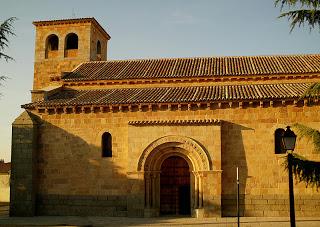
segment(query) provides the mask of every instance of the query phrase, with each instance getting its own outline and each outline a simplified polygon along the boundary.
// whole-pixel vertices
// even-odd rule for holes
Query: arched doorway
[[[160,181],[160,214],[165,215],[191,215],[190,198],[190,175],[189,166],[187,162],[181,157],[177,156],[171,156],[164,160],[161,166]]]
[[[151,143],[142,153],[138,162],[138,171],[143,171],[144,181],[144,208],[144,216],[147,217],[159,216],[161,214],[190,214],[196,217],[202,216],[203,210],[203,181],[204,172],[207,173],[211,170],[212,163],[206,150],[197,142],[190,138],[181,136],[165,136]],[[187,202],[187,204],[181,204],[180,207],[187,207],[186,210],[179,209],[179,203],[173,208],[165,208],[165,206],[173,206],[173,202],[169,202],[165,203],[163,199],[163,191],[161,201],[161,189],[165,188],[165,183],[160,181],[166,178],[170,178],[172,173],[178,172],[174,168],[170,168],[173,157],[181,162],[181,168],[183,172],[182,176],[187,175],[189,176],[189,187],[181,187],[180,191],[180,195],[182,198],[186,198],[185,194],[189,194],[189,200],[181,199],[181,202]],[[178,201],[179,191],[175,196],[175,201]],[[180,177],[179,176],[174,182],[179,181]]]

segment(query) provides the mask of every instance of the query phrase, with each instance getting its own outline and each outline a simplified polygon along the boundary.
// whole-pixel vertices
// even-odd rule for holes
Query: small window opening
[[[105,132],[104,134],[103,132],[102,139],[102,157],[112,157],[112,137],[110,133],[109,132]]]
[[[286,153],[286,152],[283,146],[282,139],[283,134],[285,131],[284,129],[280,128],[278,128],[275,132],[275,154],[281,154]]]
[[[97,54],[100,55],[101,55],[101,44],[99,40],[97,43]]]
[[[101,45],[100,41],[97,41],[97,51],[96,49],[97,53],[96,59],[97,58],[96,60],[101,61],[102,57],[101,59]]]
[[[78,49],[78,37],[75,33],[71,33],[67,35],[66,40],[66,48],[64,48],[68,50],[71,49]]]

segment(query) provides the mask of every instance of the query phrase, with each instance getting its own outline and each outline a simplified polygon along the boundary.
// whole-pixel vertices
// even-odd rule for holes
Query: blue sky
[[[6,75],[10,77],[0,89],[3,95],[0,99],[0,157],[10,162],[11,138],[11,125],[14,120],[22,111],[19,105],[30,102],[30,90],[32,89],[34,50],[34,38],[35,34],[32,21],[81,17],[95,17],[111,36],[108,52],[109,59],[121,59],[158,58],[204,56],[274,55],[281,54],[297,54],[320,53],[320,33],[318,28],[310,33],[308,28],[297,28],[290,34],[289,22],[285,19],[276,19],[280,12],[279,8],[275,8],[273,0],[153,0],[54,0],[30,0],[26,1],[10,0],[0,0],[0,22],[12,16],[20,18],[14,25],[17,36],[10,39],[10,48],[5,52],[15,58],[14,62],[7,63],[0,59],[0,75]]]

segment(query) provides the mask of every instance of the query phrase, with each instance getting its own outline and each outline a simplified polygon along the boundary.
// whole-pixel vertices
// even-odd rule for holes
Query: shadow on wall
[[[79,127],[75,123],[70,128],[71,133],[48,122],[37,119],[37,117],[30,113],[25,112],[13,123],[12,166],[12,178],[10,214],[14,216],[46,215],[115,216],[127,216],[127,194],[131,192],[127,185],[127,178],[125,170],[116,163],[120,160],[122,156],[126,155],[124,151],[119,152],[115,149],[112,157],[108,158],[102,157],[101,147],[90,144],[85,140],[90,136],[94,138],[95,130],[89,128],[79,131]],[[39,123],[37,129],[38,138],[30,136],[33,132],[35,125],[32,125],[35,119]],[[65,119],[64,121],[67,125],[73,119]],[[35,140],[40,141],[34,150],[34,144]],[[26,206],[35,212],[26,212]],[[79,136],[74,134],[79,133]]]
[[[87,142],[92,140],[92,137],[98,136],[95,129],[88,128],[79,130],[80,127],[75,123],[71,126],[69,131],[45,121],[41,120],[41,124],[38,127],[38,139],[39,143],[35,153],[33,155],[36,172],[34,179],[34,188],[29,194],[24,192],[28,192],[29,188],[30,182],[15,180],[15,184],[20,186],[13,189],[13,201],[22,200],[28,200],[30,194],[34,193],[35,215],[76,216],[126,216],[143,217],[145,205],[145,185],[143,177],[136,177],[128,176],[125,167],[127,164],[127,151],[118,148],[117,139],[114,140],[112,157],[107,158],[102,156],[101,147]],[[20,157],[20,161],[13,158],[15,173],[20,172],[19,165],[23,159],[24,163],[31,165],[32,161],[21,158],[20,154],[13,154],[12,157]],[[12,203],[11,210],[13,216],[18,216],[12,211],[25,209],[24,203]],[[19,141],[23,141],[22,137],[27,135],[30,128],[23,126],[22,130],[16,132],[21,134],[15,136],[19,137]],[[206,206],[216,210],[220,209],[220,204],[214,204],[210,201],[203,201]],[[20,152],[25,148],[23,143],[16,143],[12,152]],[[73,119],[69,118],[64,120],[64,124],[69,124]],[[90,123],[91,119],[86,119]],[[19,151],[19,146],[22,146]]]
[[[236,172],[236,168],[239,167],[240,196],[240,216],[244,216],[245,206],[245,198],[246,184],[248,176],[248,169],[246,159],[246,155],[243,142],[242,131],[247,130],[253,130],[253,129],[229,122],[223,122],[222,131],[222,158],[222,170],[223,168],[222,177],[222,216],[237,216],[237,189]]]
[[[102,157],[102,148],[91,144],[81,138],[45,121],[40,127],[40,142],[37,157],[38,158],[37,177],[36,215],[59,215],[102,216],[127,216],[127,196],[129,189],[127,186],[127,177],[125,171],[117,162],[124,159],[121,156],[125,155],[123,151],[120,152],[114,148],[112,157]],[[87,128],[86,132],[82,132],[84,138],[95,134],[94,129]]]

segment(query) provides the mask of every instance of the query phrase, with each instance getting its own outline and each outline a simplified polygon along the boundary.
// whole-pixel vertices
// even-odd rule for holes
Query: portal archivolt
[[[145,186],[145,216],[155,216],[159,215],[160,209],[160,185],[161,167],[164,161],[171,157],[182,157],[188,164],[190,172],[190,189],[191,211],[203,208],[203,192],[202,188],[203,180],[202,180],[203,172],[212,170],[212,163],[206,150],[196,141],[190,138],[182,136],[167,136],[159,139],[150,144],[143,152],[139,160],[137,169],[144,172]]]

